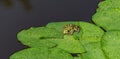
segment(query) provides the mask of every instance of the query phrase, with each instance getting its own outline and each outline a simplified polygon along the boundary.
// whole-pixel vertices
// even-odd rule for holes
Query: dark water
[[[32,26],[42,26],[50,22],[61,21],[79,21],[83,20],[84,21],[91,21],[91,18],[93,14],[94,14],[97,7],[97,5],[100,0],[2,0],[4,1],[0,1],[0,59],[9,59],[9,56],[13,53],[22,49],[26,47],[22,45],[22,44],[17,41],[16,35],[20,30],[31,27]],[[25,2],[22,2],[23,1]]]

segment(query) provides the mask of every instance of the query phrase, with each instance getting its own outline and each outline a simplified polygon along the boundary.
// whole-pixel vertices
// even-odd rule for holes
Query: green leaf
[[[101,41],[101,37],[104,35],[104,31],[99,27],[93,24],[85,22],[80,22],[79,25],[81,29],[79,35],[78,33],[80,41],[83,43],[97,42],[100,42]]]
[[[118,0],[108,0],[104,1],[99,4],[99,8],[98,8],[96,13],[93,15],[92,20],[95,24],[101,27],[107,31],[112,30],[120,30],[120,26],[119,28],[120,24],[120,18],[119,20],[120,16],[120,8],[119,4],[120,6],[120,1]]]
[[[10,59],[48,59],[48,51],[49,53],[48,48],[44,47],[45,48],[31,48],[25,49],[21,51],[14,53],[11,57],[10,55]]]
[[[106,59],[106,55],[105,57],[103,50],[102,52],[101,43],[99,42],[95,42],[97,43],[92,43],[86,44],[84,45],[87,52],[86,53],[82,53],[81,57],[82,55],[82,59]]]
[[[103,52],[101,47],[101,43],[100,43],[102,39],[101,39],[104,34],[104,31],[99,27],[93,24],[85,22],[80,22],[79,25],[80,23],[81,32],[79,34],[80,36],[79,37],[80,41],[83,45],[86,51],[86,52],[81,54],[82,59],[106,59],[106,58]]]
[[[62,49],[57,48],[53,48],[48,50],[50,51],[49,58],[47,59],[73,59],[72,55],[66,51]]]
[[[64,39],[58,39],[48,40],[55,43],[56,44],[58,45],[55,47],[60,48],[69,52],[70,53],[81,53],[85,52],[85,50],[83,46],[80,42],[79,40],[74,39],[74,36],[70,35],[66,35],[65,34]]]
[[[61,49],[70,53],[82,53],[82,56],[79,56],[78,59],[82,57],[83,58],[89,56],[90,56],[89,58],[93,57],[92,55],[96,55],[95,54],[99,52],[99,53],[95,58],[98,56],[99,58],[99,54],[101,56],[103,55],[104,57],[104,55],[101,50],[101,46],[100,48],[101,45],[99,44],[95,45],[98,47],[96,48],[94,48],[89,50],[88,47],[90,48],[95,47],[93,44],[90,43],[92,43],[96,44],[97,41],[97,43],[101,41],[101,38],[104,33],[104,31],[95,25],[92,24],[87,22],[57,22],[59,23],[55,22],[57,23],[51,23],[46,26],[48,27],[29,28],[31,29],[24,30],[20,32],[19,33],[17,36],[19,40],[20,41],[25,45],[27,45],[33,48],[34,47],[49,47],[54,49],[53,50],[56,51],[55,49]],[[68,24],[75,24],[79,26],[80,28],[80,32],[78,33],[75,32],[73,35],[63,35],[62,32],[63,26],[67,25]],[[59,59],[56,57],[55,56],[57,55],[53,55],[57,53],[56,52],[54,53],[50,52],[53,53],[51,55],[51,57],[47,56],[50,58],[55,58]],[[95,51],[96,53],[93,52]],[[51,51],[47,51],[49,52]],[[91,55],[89,54],[93,54]],[[102,58],[104,58],[103,56]],[[89,45],[91,46],[88,46]],[[63,59],[64,57],[63,58],[61,57]]]
[[[100,2],[98,5],[99,9],[108,10],[110,8],[120,8],[119,4],[120,6],[120,1],[118,0],[107,0]]]
[[[38,27],[36,28],[31,28],[26,30],[22,30],[22,31],[18,33],[17,37],[19,41],[23,43],[25,45],[32,47],[46,46],[51,47],[55,46],[57,45],[48,41],[50,39],[56,38],[60,39],[58,38],[63,38],[63,34],[55,29],[48,28],[44,27]],[[47,44],[46,45],[46,43],[47,43]]]
[[[108,31],[108,33],[107,31],[103,37],[102,43],[102,47],[106,55],[109,59],[120,59],[120,45],[119,47],[120,43],[120,31]]]
[[[31,48],[25,49],[21,51],[17,52],[10,57],[10,59],[73,59],[73,57],[67,52],[63,50],[57,48],[53,49],[50,49],[43,47],[39,48]]]
[[[87,22],[80,21],[78,22],[58,22],[48,23],[47,26],[49,28],[53,28],[57,30],[62,32],[63,28],[66,24],[74,24],[79,26],[80,28],[80,33],[74,33],[73,35],[77,40],[76,35],[78,37],[82,37],[84,40],[89,41],[90,41],[90,40],[94,42],[99,41],[101,41],[101,37],[104,33],[104,32],[101,28],[97,26]],[[82,34],[82,35],[81,36],[81,34]],[[97,39],[97,40],[96,41],[96,39]]]

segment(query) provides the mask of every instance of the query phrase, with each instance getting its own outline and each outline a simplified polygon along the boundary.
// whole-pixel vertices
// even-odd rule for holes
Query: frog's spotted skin
[[[80,30],[79,26],[72,24],[67,24],[69,25],[65,25],[63,28],[63,34],[70,34],[71,35],[75,32],[79,32]]]

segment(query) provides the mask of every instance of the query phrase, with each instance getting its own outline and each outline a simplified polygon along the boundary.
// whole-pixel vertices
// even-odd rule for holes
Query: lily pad
[[[85,50],[83,46],[80,42],[79,40],[73,39],[75,38],[71,35],[66,35],[65,34],[64,39],[56,39],[50,40],[53,42],[57,44],[57,46],[55,47],[68,51],[70,53],[81,53],[85,52]]]
[[[73,57],[67,52],[63,50],[59,49],[55,48],[57,49],[50,49],[42,47],[43,48],[31,48],[25,49],[21,51],[17,52],[10,57],[10,59],[73,59]]]
[[[27,48],[29,49],[25,49],[21,51],[14,53],[11,57],[10,55],[10,59],[48,59],[48,51],[49,53],[48,48]]]
[[[85,43],[96,42],[100,42],[101,41],[101,37],[104,35],[104,31],[99,27],[91,23],[85,22],[79,22],[79,25],[81,29],[79,35],[78,33],[80,41],[85,44]]]
[[[99,42],[94,43],[84,44],[86,51],[86,53],[82,53],[82,55],[81,53],[82,59],[107,59],[101,47],[101,43]]]
[[[120,26],[119,28],[120,24],[120,18],[119,20],[120,16],[120,8],[119,4],[120,6],[120,1],[118,0],[108,0],[101,2],[99,5],[99,7],[96,12],[92,17],[92,21],[97,25],[101,27],[107,31],[112,30],[120,30]]]
[[[98,5],[99,8],[97,9],[109,10],[107,9],[114,8],[120,8],[119,4],[120,6],[120,0],[103,0],[105,1],[101,1]]]
[[[82,59],[106,59],[106,57],[103,52],[101,46],[102,36],[104,35],[104,31],[99,27],[93,24],[84,22],[80,22],[79,25],[80,23],[81,32],[79,34],[80,36],[79,37],[80,41],[84,47],[86,51],[86,52],[81,54]]]
[[[120,31],[108,31],[108,33],[107,31],[103,37],[102,43],[102,47],[104,51],[106,56],[110,59],[120,59],[120,45],[119,47],[120,43]]]
[[[17,37],[19,41],[25,45],[32,47],[36,47],[45,46],[52,47],[57,45],[48,41],[50,39],[56,38],[60,39],[58,38],[63,38],[63,34],[55,29],[48,28],[44,27],[38,27],[36,28],[31,28],[26,30],[22,30],[22,31],[18,33]],[[47,44],[46,45],[46,43],[47,43]]]

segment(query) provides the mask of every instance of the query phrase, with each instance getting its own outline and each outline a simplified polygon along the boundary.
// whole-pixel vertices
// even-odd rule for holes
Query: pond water
[[[97,7],[97,5],[100,0],[69,0],[2,0],[0,2],[0,59],[9,59],[9,56],[15,52],[27,47],[25,47],[20,43],[19,43],[16,37],[16,35],[20,30],[35,26],[37,27],[39,26],[43,26],[48,23],[51,22],[68,21],[86,21],[90,22],[91,20],[92,15],[94,14]]]

